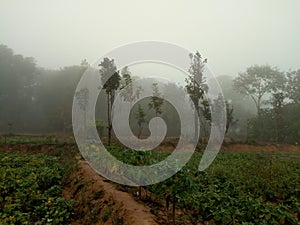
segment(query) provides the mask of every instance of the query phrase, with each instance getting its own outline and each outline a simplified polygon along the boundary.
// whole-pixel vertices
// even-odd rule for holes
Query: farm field
[[[64,199],[62,196],[62,180],[64,176],[64,171],[61,167],[60,162],[54,157],[41,154],[37,154],[3,153],[0,156],[0,216],[1,224],[66,224],[70,222],[73,209],[74,201]]]
[[[1,4],[0,37],[0,225],[300,225],[300,12],[300,0],[288,1],[122,1],[34,1],[2,0]]]
[[[0,37],[0,225],[300,225],[300,12],[300,1],[143,1],[34,1],[2,0],[1,4]]]
[[[262,152],[251,153],[222,151],[211,166],[203,172],[197,170],[198,165],[202,152],[195,152],[190,162],[176,175],[161,183],[149,186],[135,188],[112,183],[97,175],[85,162],[80,155],[74,144],[47,138],[22,138],[7,140],[7,144],[1,144],[0,163],[1,167],[0,188],[1,199],[0,210],[0,224],[138,224],[136,218],[147,217],[149,224],[300,224],[300,155],[293,152]],[[145,165],[157,162],[169,155],[169,151],[136,152],[129,149],[124,149],[121,145],[115,144],[108,148],[113,155],[124,162],[135,165]],[[93,151],[94,147],[90,143],[86,151]],[[112,194],[111,189],[115,190],[118,194]],[[130,208],[133,204],[135,209]]]
[[[185,224],[184,220],[188,218],[190,223],[193,224],[208,222],[219,224],[299,224],[300,200],[300,166],[299,155],[291,154],[269,154],[233,153],[223,152],[217,156],[216,160],[208,169],[201,173],[197,169],[201,157],[201,153],[196,153],[188,164],[179,173],[162,183],[146,187],[146,190],[150,193],[140,197],[147,199],[151,202],[161,203],[164,199],[166,206],[176,203],[170,219],[176,221],[181,224]],[[138,165],[142,165],[155,163],[149,155],[129,150],[121,151],[115,149],[113,154],[126,162]],[[176,219],[176,208],[182,209],[182,214]],[[167,153],[158,152],[157,155],[167,157]]]

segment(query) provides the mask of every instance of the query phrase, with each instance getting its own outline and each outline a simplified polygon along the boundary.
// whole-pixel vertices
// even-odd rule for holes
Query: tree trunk
[[[139,186],[139,199],[142,199],[142,188],[143,187]]]
[[[175,225],[175,206],[176,198],[174,193],[173,198],[173,207],[172,211],[173,217],[173,225]]]
[[[108,130],[108,146],[110,146],[111,142],[111,116],[110,109],[111,111],[110,99],[110,95],[111,94],[107,93],[107,103],[108,107],[107,109],[107,113],[108,127],[107,126]]]
[[[195,131],[194,139],[196,143],[199,137],[199,126],[198,115],[197,110],[195,105],[194,118],[194,133]]]
[[[169,210],[170,198],[170,194],[167,194],[166,199],[166,210],[168,211]]]
[[[112,145],[111,144],[111,132],[112,128],[110,125],[108,128],[108,146]]]
[[[262,96],[259,96],[258,98],[257,105],[257,109],[258,117],[262,116],[261,115],[261,100]]]
[[[202,118],[204,118],[204,121],[205,119],[204,114],[202,117],[200,114],[200,108],[199,110],[199,117],[198,115],[200,122],[200,123],[203,128],[203,132],[205,137],[209,136],[208,135],[205,124],[205,121],[204,122]],[[201,129],[200,130],[201,132]]]
[[[140,139],[140,137],[142,132],[142,128],[143,127],[139,126],[138,138]]]

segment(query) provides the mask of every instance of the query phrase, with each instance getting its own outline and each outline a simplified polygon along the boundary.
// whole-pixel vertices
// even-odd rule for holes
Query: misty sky
[[[200,0],[148,0],[121,0],[117,1],[83,0],[0,0],[0,44],[4,44],[13,49],[16,53],[34,57],[39,65],[48,68],[58,68],[69,65],[78,64],[85,58],[91,63],[113,48],[131,42],[146,40],[156,40],[174,43],[193,51],[199,50],[202,55],[208,58],[209,66],[216,75],[237,75],[237,73],[254,64],[268,64],[278,67],[283,70],[294,69],[300,69],[300,0],[208,0],[204,1]]]

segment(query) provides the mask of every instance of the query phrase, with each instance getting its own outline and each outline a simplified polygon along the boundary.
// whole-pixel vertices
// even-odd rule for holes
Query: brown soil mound
[[[153,225],[157,224],[154,219],[154,218],[150,212],[150,208],[135,201],[132,196],[128,193],[117,190],[115,186],[107,181],[106,179],[100,176],[90,167],[86,161],[78,157],[78,162],[79,168],[70,178],[70,182],[64,190],[64,198],[72,198],[78,201],[76,207],[75,218],[72,224],[111,224],[115,225],[119,224],[138,225]]]

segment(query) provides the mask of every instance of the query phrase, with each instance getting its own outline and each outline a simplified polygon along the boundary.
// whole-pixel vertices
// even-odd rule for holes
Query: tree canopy
[[[251,97],[255,104],[257,110],[257,114],[260,115],[261,110],[263,102],[263,97],[267,95],[275,92],[280,89],[284,89],[285,79],[286,79],[283,73],[276,68],[272,68],[272,67],[268,65],[264,65],[260,66],[256,65],[247,68],[245,72],[240,73],[238,77],[234,81],[234,88],[240,93]]]

